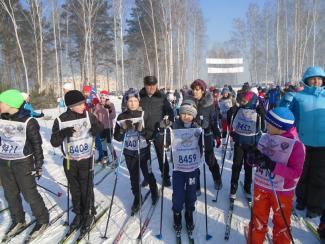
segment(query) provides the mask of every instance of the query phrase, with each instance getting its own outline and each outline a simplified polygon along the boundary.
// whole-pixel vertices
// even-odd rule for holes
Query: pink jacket
[[[273,170],[272,175],[276,175],[280,176],[284,178],[284,182],[283,187],[285,189],[293,189],[288,191],[277,191],[278,194],[285,195],[294,195],[294,190],[302,173],[305,156],[305,148],[301,141],[299,140],[296,128],[293,128],[288,131],[280,135],[287,138],[294,138],[298,139],[294,144],[290,156],[288,157],[288,161],[286,165],[277,161],[274,171]],[[271,190],[256,184],[256,180],[259,180],[255,176],[255,186],[263,189],[264,190]]]
[[[113,121],[116,117],[116,112],[115,107],[113,103],[109,103],[110,109],[105,108],[104,106],[100,104],[96,104],[96,106],[94,112],[93,112],[94,114],[100,122],[104,125],[104,129],[108,129],[108,128],[112,129],[113,127]]]

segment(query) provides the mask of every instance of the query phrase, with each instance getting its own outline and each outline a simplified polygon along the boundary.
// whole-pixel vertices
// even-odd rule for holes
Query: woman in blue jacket
[[[303,172],[296,189],[297,202],[296,207],[299,210],[303,210],[307,208],[306,216],[312,218],[319,216],[325,208],[325,71],[320,67],[309,67],[304,74],[302,81],[304,88],[301,92],[295,93],[287,93],[281,102],[280,106],[288,106],[294,114],[297,128],[300,138],[306,147],[306,155]]]

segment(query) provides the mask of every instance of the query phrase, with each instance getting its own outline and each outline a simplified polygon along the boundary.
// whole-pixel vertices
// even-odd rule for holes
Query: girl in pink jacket
[[[116,158],[116,154],[112,144],[113,126],[113,121],[116,117],[116,113],[114,104],[110,102],[109,97],[109,92],[106,90],[102,90],[100,93],[100,103],[96,104],[95,111],[94,109],[94,114],[100,122],[104,125],[104,129],[100,136],[101,141],[103,150],[103,157],[98,160],[102,162],[103,163],[104,163],[115,161]],[[108,150],[110,151],[111,159],[112,160],[108,160]]]
[[[254,196],[251,221],[248,236],[247,243],[263,244],[267,230],[270,209],[272,208],[273,212],[273,243],[289,244],[291,240],[290,219],[293,203],[294,191],[300,176],[302,172],[305,155],[305,147],[299,139],[294,123],[294,116],[288,108],[280,107],[272,110],[267,113],[265,118],[267,122],[267,133],[260,138],[257,148],[258,149],[256,159],[258,167],[255,174],[254,187]],[[277,197],[280,203],[280,208]]]

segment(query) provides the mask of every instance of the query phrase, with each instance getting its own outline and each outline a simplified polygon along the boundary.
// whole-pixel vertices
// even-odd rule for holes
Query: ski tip
[[[162,240],[162,234],[157,234],[159,235],[155,235],[156,238],[160,240]]]
[[[211,235],[207,234],[206,235],[206,239],[207,241],[211,239],[213,237]]]

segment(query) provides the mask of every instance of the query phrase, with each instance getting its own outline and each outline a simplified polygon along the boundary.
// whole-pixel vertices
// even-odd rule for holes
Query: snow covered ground
[[[207,166],[207,183],[208,225],[209,234],[214,237],[206,242],[203,179],[203,170],[201,166],[201,177],[202,195],[197,199],[195,215],[195,228],[193,236],[196,243],[245,243],[244,228],[249,222],[250,214],[242,189],[238,189],[231,227],[230,240],[224,241],[225,224],[229,203],[228,198],[229,192],[232,162],[227,157],[223,173],[223,187],[219,194],[218,203],[212,202],[216,194],[216,190],[214,190],[212,177]],[[39,119],[41,130],[45,160],[43,171],[44,177],[40,179],[38,183],[51,189],[55,192],[63,192],[60,198],[51,195],[39,188],[48,208],[57,203],[56,207],[50,212],[51,219],[66,209],[66,187],[53,182],[53,179],[63,184],[67,184],[62,165],[61,151],[57,148],[53,148],[49,142],[53,120],[59,113],[59,108],[43,110],[46,116],[51,116],[52,120]],[[91,232],[88,240],[92,243],[112,243],[129,214],[133,198],[130,187],[128,171],[123,161],[119,175],[115,198],[107,234],[108,239],[105,240],[101,238],[105,231],[107,213],[97,226]],[[160,241],[154,236],[159,234],[160,214],[160,201],[157,206],[147,229],[143,236],[143,243],[175,243],[175,236],[173,228],[172,209],[172,187],[165,188],[164,197],[163,227],[162,231],[163,237]],[[100,205],[97,209],[98,213],[110,204],[112,190],[116,174],[112,173],[99,184],[95,186],[95,202]],[[47,229],[44,235],[35,241],[35,243],[58,243],[68,228],[62,225],[66,219],[66,214],[61,219]],[[296,243],[320,243],[301,222],[293,221],[292,225],[293,235]],[[135,243],[139,232],[138,214],[126,228],[120,243]],[[0,214],[0,238],[2,238],[6,229],[10,223],[9,211]],[[160,188],[161,179],[155,152],[152,150],[152,164],[155,176]],[[110,167],[99,172],[101,166],[95,165],[95,184],[110,170]],[[27,234],[32,229],[32,226],[14,239],[10,243],[22,243]],[[151,204],[150,196],[143,206],[141,214],[143,221]],[[4,199],[2,187],[0,187],[0,210],[8,205]],[[26,220],[32,219],[31,210],[25,202]],[[116,97],[111,97],[119,112],[121,100]],[[185,223],[183,219],[183,243],[187,243],[187,236],[185,230]],[[215,152],[219,163],[221,162],[221,150],[217,148]],[[113,142],[119,155],[121,143]],[[319,222],[319,218],[311,220],[315,227]],[[143,197],[149,188],[142,188]],[[73,242],[77,238],[76,234],[69,242]],[[70,211],[70,222],[74,216]]]

